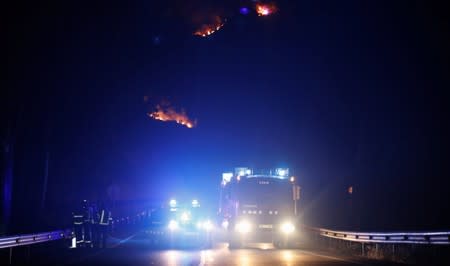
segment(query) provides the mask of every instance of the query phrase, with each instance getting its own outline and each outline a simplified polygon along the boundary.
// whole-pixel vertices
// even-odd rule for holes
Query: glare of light
[[[238,176],[236,177],[238,182],[239,180],[240,182],[241,177],[242,176]]]
[[[212,225],[211,221],[208,220],[204,222],[203,225],[203,229],[207,231],[211,231],[213,228],[213,223]]]
[[[201,253],[201,257],[199,266],[200,265],[204,265],[215,262],[214,261],[213,252],[210,251],[212,250],[202,250]]]
[[[261,243],[259,246],[260,249],[265,250],[272,249],[273,247],[274,246],[270,243]]]
[[[276,171],[277,175],[281,177],[285,177],[288,176],[289,172],[289,169],[287,168],[277,168]]]
[[[295,231],[295,226],[290,222],[286,222],[281,225],[281,231],[285,234],[290,234]]]
[[[245,254],[243,254],[239,256],[239,263],[238,265],[242,266],[246,266],[251,265],[249,256]]]
[[[235,175],[237,176],[241,176],[241,177],[246,175],[250,175],[252,172],[252,170],[246,167],[237,167],[239,168],[235,168]]]
[[[291,251],[289,250],[285,250],[284,252],[283,250],[282,257],[285,262],[291,262],[293,259],[293,255]]]
[[[199,207],[200,205],[199,206],[199,201],[195,199],[193,200],[192,201],[192,206],[195,207]]]
[[[294,183],[293,182],[295,181],[295,177],[293,176],[290,177],[290,182]]]
[[[222,180],[226,183],[230,182],[233,176],[233,173],[226,172],[228,173],[223,173],[222,176]]]
[[[188,213],[187,212],[183,212],[181,216],[181,220],[184,222],[190,221],[189,220],[190,218]]]
[[[179,251],[174,250],[170,250],[166,252],[167,265],[171,266],[174,265],[179,265],[179,260],[178,262],[179,256]]]
[[[221,224],[224,229],[227,229],[229,225],[229,222],[226,220],[221,223],[223,224]]]
[[[170,207],[173,207],[171,208],[176,207],[177,203],[178,202],[174,199],[171,199],[169,202]]]
[[[235,227],[236,231],[238,231],[240,233],[245,234],[250,232],[252,228],[251,224],[247,221],[245,220],[237,223]]]
[[[174,220],[172,220],[170,221],[168,226],[169,230],[173,231],[177,229],[178,229],[178,223]]]

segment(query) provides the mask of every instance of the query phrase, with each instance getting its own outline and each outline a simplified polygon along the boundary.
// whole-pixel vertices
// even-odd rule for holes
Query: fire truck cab
[[[234,172],[223,173],[222,178],[221,186],[219,214],[222,221],[222,226],[226,231],[226,235],[230,248],[239,248],[251,243],[271,242],[277,247],[288,247],[293,246],[296,240],[299,232],[299,224],[297,212],[298,202],[300,195],[300,188],[296,183],[296,178],[289,175],[289,168],[279,168],[272,170],[256,172],[249,168],[240,167],[236,168]]]

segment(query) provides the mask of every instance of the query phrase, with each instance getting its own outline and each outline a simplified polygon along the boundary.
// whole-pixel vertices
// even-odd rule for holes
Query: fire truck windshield
[[[292,203],[292,186],[288,180],[279,179],[271,178],[249,178],[241,180],[239,184],[236,192],[240,202],[241,207],[246,206],[251,206],[259,208],[268,208],[278,206],[288,205]]]

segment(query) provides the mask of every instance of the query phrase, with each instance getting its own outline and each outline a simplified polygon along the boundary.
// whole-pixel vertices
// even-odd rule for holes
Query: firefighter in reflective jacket
[[[85,230],[84,225],[85,215],[85,211],[88,205],[87,200],[83,200],[80,207],[72,213],[73,215],[73,228],[75,235],[77,245],[78,244],[83,244],[85,240]]]
[[[84,225],[83,223],[84,231],[84,241],[87,247],[92,247],[93,243],[93,233],[94,213],[94,207],[92,204],[88,204],[90,205],[87,205],[84,211]]]
[[[109,229],[111,214],[104,206],[102,206],[99,211],[98,216],[99,214],[98,226],[97,224],[98,232],[97,230],[98,236],[98,246],[104,248],[106,248],[106,242]]]

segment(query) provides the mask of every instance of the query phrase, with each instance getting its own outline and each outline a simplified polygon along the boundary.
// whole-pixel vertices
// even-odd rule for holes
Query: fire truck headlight
[[[290,222],[286,222],[281,225],[281,229],[282,233],[286,234],[290,234],[294,232],[295,230],[295,226]]]
[[[169,230],[172,231],[177,230],[178,228],[178,222],[174,220],[171,220],[168,225]]]
[[[235,227],[236,231],[238,231],[240,233],[245,234],[250,232],[252,228],[251,229],[251,224],[247,221],[241,221],[237,223]]]

